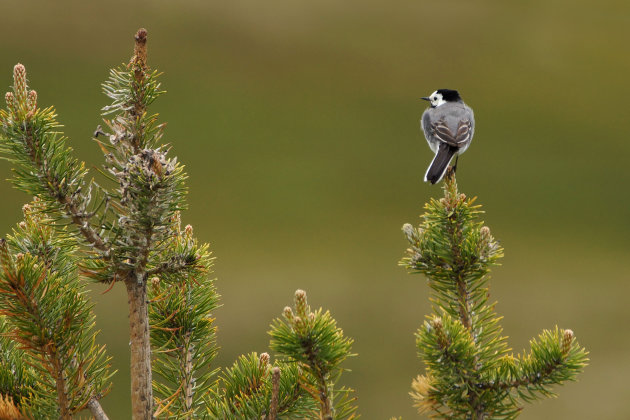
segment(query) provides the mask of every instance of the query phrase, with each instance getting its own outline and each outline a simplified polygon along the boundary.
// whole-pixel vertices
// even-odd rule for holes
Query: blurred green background
[[[474,144],[459,162],[459,188],[484,204],[485,220],[506,249],[503,265],[492,272],[491,291],[512,349],[518,353],[544,328],[572,328],[592,360],[577,382],[557,388],[560,397],[526,406],[521,419],[629,418],[630,336],[628,330],[630,199],[628,194],[630,141],[624,123],[628,121],[630,5],[627,1],[423,1],[292,0],[47,2],[4,1],[0,46],[0,85],[10,86],[12,65],[23,62],[41,105],[55,105],[75,152],[95,168],[101,164],[101,153],[90,139],[106,100],[99,90],[111,67],[128,60],[137,27],[149,29],[149,63],[164,72],[162,82],[168,92],[153,107],[168,123],[167,138],[190,175],[189,208],[183,222],[193,224],[200,239],[211,243],[223,306],[216,313],[221,351],[217,363],[225,367],[243,352],[268,350],[268,324],[291,302],[294,289],[305,288],[312,306],[329,308],[356,345],[343,382],[356,389],[364,419],[418,418],[408,395],[411,379],[424,370],[415,352],[414,333],[430,310],[425,278],[409,275],[396,264],[407,245],[400,228],[404,222],[417,222],[424,202],[442,191],[421,181],[432,155],[419,130],[418,120],[426,104],[418,99],[439,88],[456,88],[475,110],[477,123]],[[103,404],[113,419],[129,418],[128,343],[125,294],[120,286],[103,295],[104,287],[93,285],[101,339],[115,357],[116,385]],[[0,218],[5,233],[20,219],[20,207],[29,198],[2,182]],[[0,178],[11,177],[6,161],[0,167]]]

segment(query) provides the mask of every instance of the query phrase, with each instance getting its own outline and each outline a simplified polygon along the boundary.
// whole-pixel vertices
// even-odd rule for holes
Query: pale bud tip
[[[292,309],[288,306],[286,306],[283,311],[283,314],[286,319],[290,321],[293,320],[294,316]]]
[[[20,63],[17,63],[14,67],[14,74],[25,74],[26,70],[24,65]]]
[[[435,317],[431,322],[433,327],[436,329],[441,329],[443,324],[442,323],[442,319],[439,317]]]
[[[295,293],[295,303],[296,311],[299,316],[306,316],[308,309],[306,292],[304,290],[298,289]]]
[[[572,341],[573,343],[574,334],[572,330],[568,329],[563,331],[563,336],[561,344],[561,350],[564,355],[566,355],[569,351],[571,347]]]
[[[270,360],[270,357],[268,353],[264,352],[265,353],[261,353],[259,357],[260,364],[264,366],[268,365]]]
[[[27,101],[28,106],[30,111],[35,111],[35,110],[37,106],[37,92],[33,90],[32,90],[28,92]]]

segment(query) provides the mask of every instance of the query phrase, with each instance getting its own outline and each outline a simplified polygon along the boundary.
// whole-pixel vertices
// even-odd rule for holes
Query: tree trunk
[[[125,281],[128,294],[129,309],[131,358],[131,382],[132,420],[148,420],[153,418],[152,374],[151,367],[151,356],[147,294],[145,282],[138,283],[134,277]]]

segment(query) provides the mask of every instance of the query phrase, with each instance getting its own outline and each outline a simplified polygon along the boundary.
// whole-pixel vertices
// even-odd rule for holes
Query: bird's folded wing
[[[431,124],[431,129],[435,137],[439,140],[451,146],[460,147],[466,144],[471,139],[471,121],[467,119],[460,121],[457,131],[454,135],[443,119]]]

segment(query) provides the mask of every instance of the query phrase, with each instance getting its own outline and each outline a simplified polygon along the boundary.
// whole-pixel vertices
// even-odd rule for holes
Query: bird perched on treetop
[[[424,182],[428,181],[434,184],[440,181],[444,175],[449,163],[454,156],[458,156],[466,151],[472,140],[474,132],[474,115],[472,109],[464,103],[457,90],[439,89],[427,97],[421,98],[430,102],[430,107],[425,110],[420,121],[421,127],[428,143],[435,156],[425,175]],[[457,164],[457,157],[455,167],[456,168]]]

